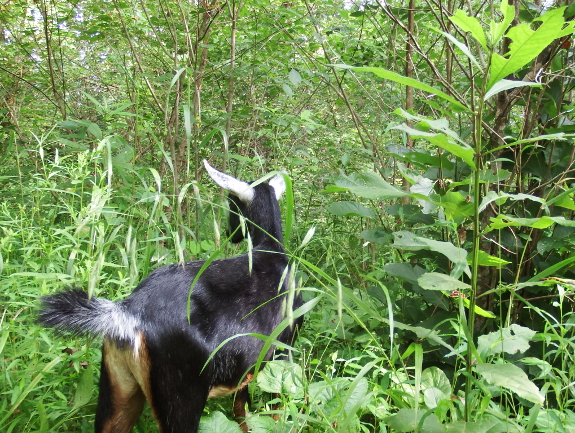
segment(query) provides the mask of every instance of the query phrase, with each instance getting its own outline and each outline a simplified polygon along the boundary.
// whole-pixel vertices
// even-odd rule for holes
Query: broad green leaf
[[[360,233],[360,237],[366,240],[366,241],[380,245],[386,245],[390,244],[392,237],[391,231],[385,229],[381,227],[377,227],[373,229],[366,230]]]
[[[335,193],[344,192],[348,191],[348,188],[344,187],[340,187],[335,185],[329,185],[323,190],[319,192],[324,193]]]
[[[292,68],[289,74],[289,78],[294,87],[296,87],[296,88],[301,84],[302,80],[302,79],[298,71]]]
[[[101,140],[102,138],[102,133],[100,127],[95,123],[90,123],[87,129],[96,139]]]
[[[440,196],[434,200],[434,203],[443,208],[446,219],[453,221],[454,219],[473,215],[473,204],[466,196],[462,196],[460,192],[451,191],[442,196]]]
[[[506,200],[508,198],[512,200],[531,200],[542,204],[544,208],[548,208],[547,207],[545,200],[539,197],[527,194],[520,193],[518,194],[513,194],[501,192],[489,191],[484,197],[479,207],[479,212],[483,212],[489,203],[496,201],[498,205],[503,204]]]
[[[366,401],[366,397],[368,392],[369,386],[368,381],[363,377],[355,382],[353,389],[352,390],[350,385],[351,392],[348,390],[346,394],[346,400],[345,404],[344,409],[348,416],[358,410],[363,406]]]
[[[575,210],[575,203],[572,197],[566,195],[559,198],[561,199],[556,200],[554,204],[561,207],[572,210]]]
[[[381,176],[374,172],[367,172],[365,173],[358,173],[336,179],[336,187],[345,188],[355,195],[364,198],[370,199],[397,198],[409,196],[409,193],[394,186],[385,181]]]
[[[437,367],[433,366],[425,369],[422,373],[421,381],[421,385],[423,389],[434,387],[440,390],[443,394],[448,396],[448,399],[451,395],[452,391],[451,387],[451,383],[444,372]]]
[[[464,11],[458,9],[454,15],[449,18],[455,25],[465,32],[470,32],[473,38],[476,39],[484,50],[487,51],[487,47],[486,40],[483,28],[477,18],[468,16]]]
[[[508,0],[502,0],[500,6],[500,10],[503,16],[503,20],[500,22],[496,22],[491,19],[490,25],[490,29],[491,45],[494,46],[500,41],[504,33],[509,27],[515,16],[515,10],[514,6],[508,4]]]
[[[409,193],[398,188],[384,181],[386,185],[382,187],[364,186],[353,187],[349,187],[348,190],[355,195],[363,198],[372,199],[370,200],[385,199],[399,198],[402,197],[409,196]]]
[[[451,137],[443,133],[432,133],[418,130],[410,127],[404,124],[392,127],[395,129],[402,130],[414,138],[419,138],[424,139],[437,146],[440,147],[454,155],[459,157],[473,169],[475,169],[475,164],[474,159],[475,151],[469,146],[465,144],[459,144]]]
[[[300,365],[286,361],[280,360],[268,362],[264,368],[257,376],[257,382],[259,387],[266,392],[275,393],[284,393],[294,398],[303,398],[304,394],[303,381],[302,382],[303,373]]]
[[[412,265],[409,263],[392,263],[384,265],[384,269],[390,276],[401,278],[413,284],[417,284],[417,280],[425,273],[424,269],[416,265]]]
[[[469,47],[455,38],[455,37],[448,33],[433,27],[427,26],[432,30],[443,35],[463,52],[479,70],[481,67],[477,60],[470,51]]]
[[[410,186],[410,192],[427,198],[428,199],[417,198],[418,201],[424,214],[430,214],[437,206],[433,201],[428,198],[431,196],[435,196],[434,190],[434,186],[435,182],[433,180],[426,178],[422,176],[417,176],[415,180],[417,180],[416,183]]]
[[[86,369],[82,370],[80,377],[74,397],[74,401],[73,410],[81,407],[87,404],[90,400],[94,390],[93,372],[93,368],[92,364],[89,364]]]
[[[401,432],[411,432],[416,429],[422,417],[426,414],[425,410],[408,409],[402,408],[396,414],[385,419],[385,421],[390,428],[394,431]],[[445,428],[439,421],[436,415],[433,412],[424,419],[422,428],[418,431],[422,433],[445,433]]]
[[[247,416],[247,422],[248,426],[251,433],[268,433],[275,432],[277,425],[277,421],[271,416]]]
[[[241,430],[238,424],[234,421],[229,420],[224,414],[219,411],[215,411],[206,417],[201,417],[198,433],[241,433]]]
[[[421,129],[428,128],[424,131],[433,130],[433,132],[429,132],[430,136],[438,132],[442,132],[462,144],[463,145],[467,145],[460,137],[458,133],[451,129],[450,129],[448,120],[444,118],[434,119],[424,117],[411,113],[400,108],[393,111],[393,113],[401,116],[419,125],[421,127],[417,131],[425,132]]]
[[[492,318],[496,318],[495,314],[489,311],[483,309],[477,305],[475,305],[474,310],[476,314],[481,316],[483,317]],[[468,310],[470,306],[470,302],[468,298],[463,298],[462,301],[464,306],[465,306]]]
[[[508,136],[504,137],[504,140],[508,141],[505,145],[495,148],[485,152],[484,155],[495,153],[503,149],[505,149],[522,144],[537,142],[544,140],[566,140],[570,137],[564,133],[554,133],[552,134],[538,135],[538,136],[530,138],[519,140],[515,140],[515,137],[510,137]]]
[[[540,21],[541,25],[535,30],[531,29],[530,24],[521,24],[511,28],[506,34],[512,41],[509,47],[509,52],[503,56],[495,53],[492,58],[489,81],[486,88],[491,88],[495,83],[511,74],[515,73],[537,57],[541,52],[555,40],[561,37],[569,35],[575,32],[575,22],[565,23],[563,16],[564,7],[550,10],[532,21]]]
[[[445,394],[439,389],[435,387],[424,388],[423,394],[424,400],[425,405],[430,409],[436,408],[441,401],[445,400],[449,400],[450,396]]]
[[[479,251],[478,258],[478,262],[480,266],[484,266],[501,267],[511,263],[509,261],[490,255],[483,251]]]
[[[468,284],[447,275],[435,272],[431,272],[423,274],[418,280],[418,284],[423,288],[429,290],[440,290],[449,291],[469,289],[472,287]]]
[[[284,83],[283,85],[282,83],[282,87],[287,96],[291,97],[295,94],[294,93],[291,87],[288,85]]]
[[[417,250],[428,249],[444,255],[455,264],[454,268],[451,274],[452,278],[458,278],[464,272],[469,275],[470,272],[467,263],[467,252],[464,248],[459,248],[449,242],[438,241],[418,236],[410,232],[404,231],[394,232],[394,240],[393,247],[406,250]]]
[[[528,350],[530,346],[529,342],[532,340],[536,333],[530,329],[513,323],[511,326],[478,337],[478,350],[482,358],[503,353],[511,354],[522,353]]]
[[[396,82],[408,86],[433,94],[451,103],[455,106],[464,111],[472,111],[452,97],[441,91],[433,87],[411,78],[405,77],[391,71],[376,67],[355,67],[343,64],[336,64],[331,66],[343,69],[351,69],[357,72],[371,72],[381,78]]]
[[[523,81],[511,80],[502,79],[494,84],[486,93],[484,96],[484,101],[487,101],[491,97],[502,91],[508,90],[519,87],[531,86],[536,87],[541,87],[541,84],[534,82]]]
[[[375,212],[371,209],[369,209],[360,204],[361,203],[346,201],[336,202],[329,204],[326,208],[329,212],[335,215],[340,216],[357,216],[369,218],[375,218]]]
[[[530,381],[524,371],[512,364],[507,363],[503,364],[494,364],[480,363],[475,367],[478,374],[484,378],[489,384],[505,388],[515,392],[518,396],[536,404],[543,405],[545,398],[536,385]]]
[[[512,226],[517,227],[521,226],[539,229],[544,229],[556,224],[568,227],[575,227],[575,221],[561,217],[553,217],[545,216],[538,218],[518,218],[506,215],[499,215],[496,217],[491,219],[491,224],[484,231],[486,232]]]
[[[571,410],[566,408],[558,409],[545,409],[541,408],[537,414],[536,423],[539,431],[544,432],[572,433],[575,429],[575,413]]]
[[[440,147],[456,156],[460,157],[471,169],[475,170],[476,166],[474,161],[474,157],[475,153],[474,149],[466,145],[460,145],[449,139],[446,135],[442,134],[437,134],[434,136],[425,138],[429,141],[439,147]]]
[[[516,426],[510,421],[503,421],[488,414],[485,418],[477,421],[469,421],[471,422],[459,421],[446,424],[446,433],[519,433],[524,430],[518,430]]]

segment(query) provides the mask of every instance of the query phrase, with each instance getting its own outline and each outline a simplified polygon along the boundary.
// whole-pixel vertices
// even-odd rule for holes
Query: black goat
[[[285,189],[285,182],[281,174],[264,183],[253,186],[214,169],[204,160],[208,173],[217,184],[230,192],[230,220],[232,229],[237,229],[241,221],[233,211],[239,211],[249,220],[248,227],[254,247],[252,251],[236,257],[213,261],[202,273],[190,293],[191,286],[204,262],[196,261],[159,267],[143,280],[128,298],[118,303],[99,298],[90,298],[82,289],[70,289],[42,299],[39,321],[42,325],[76,335],[104,336],[99,396],[95,424],[96,432],[129,433],[137,420],[147,399],[162,433],[195,433],[207,398],[235,393],[234,414],[243,431],[247,432],[245,406],[249,396],[247,386],[253,375],[253,368],[264,345],[263,340],[250,336],[231,337],[240,334],[252,333],[270,335],[282,320],[287,288],[285,273],[288,263],[283,246],[281,219],[278,201]],[[291,345],[301,318],[293,326],[284,328],[277,340]],[[238,243],[243,237],[239,228],[232,239]],[[292,307],[297,308],[303,303],[298,295]],[[270,349],[263,359],[268,360],[274,355]],[[226,343],[214,354],[215,348],[228,339]]]

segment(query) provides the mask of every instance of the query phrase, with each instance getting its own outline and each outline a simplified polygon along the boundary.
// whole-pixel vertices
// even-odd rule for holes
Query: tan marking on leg
[[[211,388],[208,395],[208,398],[218,398],[224,396],[229,395],[238,391],[242,389],[249,384],[249,382],[253,379],[254,375],[250,373],[246,375],[246,376],[242,382],[239,386],[234,386],[218,385]]]
[[[118,348],[114,341],[105,340],[103,350],[103,367],[107,370],[110,381],[111,391],[112,416],[105,424],[102,431],[104,433],[129,433],[140,415],[145,401],[145,397],[136,379],[132,373],[129,364],[129,360],[132,356],[132,351],[128,348]]]

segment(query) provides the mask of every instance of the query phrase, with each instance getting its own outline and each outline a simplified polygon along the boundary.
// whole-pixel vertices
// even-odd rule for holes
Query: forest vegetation
[[[57,336],[35,323],[39,297],[73,286],[112,300],[123,300],[150,271],[165,264],[235,255],[250,250],[248,242],[235,247],[226,239],[226,199],[202,171],[202,159],[240,179],[255,179],[285,169],[290,181],[282,204],[285,245],[295,272],[291,285],[305,297],[305,321],[289,361],[273,361],[261,369],[250,387],[252,406],[248,424],[252,432],[575,432],[575,292],[574,60],[575,4],[568,0],[320,0],[91,0],[4,0],[0,5],[0,432],[93,432],[101,342]],[[211,399],[204,411],[201,432],[238,432],[231,415],[231,399]],[[148,410],[134,428],[138,433],[158,431]]]

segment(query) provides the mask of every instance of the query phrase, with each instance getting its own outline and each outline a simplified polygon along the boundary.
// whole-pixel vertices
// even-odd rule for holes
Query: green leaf
[[[369,218],[375,218],[375,212],[371,209],[369,209],[360,204],[361,203],[346,201],[336,202],[329,204],[326,208],[329,212],[335,215],[340,216],[357,216]]]
[[[471,110],[452,97],[441,91],[433,87],[411,78],[405,77],[391,71],[376,67],[355,67],[343,64],[335,64],[331,66],[343,69],[351,69],[357,72],[371,72],[378,76],[378,77],[392,81],[421,90],[437,96],[448,101],[463,111],[471,112]]]
[[[304,398],[303,376],[302,369],[300,365],[286,361],[280,360],[268,362],[264,368],[257,376],[257,382],[259,387],[266,392],[286,394],[293,398]]]
[[[486,93],[484,96],[484,101],[487,101],[489,98],[502,91],[508,90],[519,87],[531,86],[536,87],[541,87],[541,84],[534,82],[522,81],[510,80],[502,79],[494,84]]]
[[[101,140],[102,138],[102,133],[100,127],[95,123],[90,122],[87,129],[96,139]]]
[[[282,87],[287,96],[291,97],[295,94],[294,93],[291,87],[288,85],[284,83],[283,85],[282,83]]]
[[[458,9],[453,16],[449,18],[455,25],[465,32],[470,32],[473,38],[476,39],[484,50],[487,51],[487,47],[486,40],[483,28],[477,18],[468,16],[466,14],[464,11]]]
[[[501,267],[511,263],[511,262],[494,256],[490,255],[484,251],[480,250],[478,256],[478,262],[480,266],[484,266]]]
[[[229,420],[224,414],[219,411],[216,411],[206,417],[201,417],[198,433],[241,433],[241,430],[238,424],[234,421]]]
[[[463,43],[458,40],[450,34],[433,27],[427,26],[432,30],[443,35],[448,39],[464,53],[478,69],[482,69],[480,65],[467,46]]]
[[[556,224],[568,227],[575,227],[575,221],[561,217],[553,217],[545,216],[538,218],[518,218],[505,215],[499,215],[496,217],[491,219],[491,224],[484,230],[486,232],[512,226],[513,227],[521,227],[521,226],[539,229],[544,229]]]
[[[513,323],[511,326],[478,337],[478,350],[482,357],[497,355],[503,353],[511,354],[522,353],[528,350],[530,346],[529,342],[532,340],[536,333],[530,329]]]
[[[362,231],[359,236],[369,242],[380,245],[387,245],[391,242],[392,236],[391,232],[381,227],[377,227],[372,229]]]
[[[487,416],[482,420],[466,422],[464,421],[458,421],[446,424],[446,433],[519,433],[520,431],[513,425],[511,421],[503,421],[491,416]]]
[[[423,131],[420,129],[416,129],[404,124],[394,126],[390,129],[398,129],[404,131],[414,138],[419,138],[424,139],[435,145],[444,149],[466,162],[471,168],[475,169],[474,157],[475,153],[474,149],[460,139],[459,135],[454,131],[450,129],[446,119],[429,119],[411,114],[402,109],[398,109],[393,112],[409,120],[419,122],[420,126],[436,131],[440,131],[440,133],[435,132]]]
[[[417,280],[425,273],[424,269],[416,265],[412,265],[409,263],[392,263],[384,265],[384,271],[393,277],[401,278],[413,284],[417,284]]]
[[[508,28],[515,16],[515,11],[514,6],[508,4],[508,0],[502,0],[500,6],[500,10],[503,15],[503,20],[498,23],[492,20],[490,23],[490,27],[491,45],[494,46],[499,42],[504,33]]]
[[[406,250],[417,250],[428,249],[442,254],[454,263],[454,268],[451,274],[452,277],[457,278],[464,272],[469,275],[469,268],[467,264],[467,252],[464,248],[459,248],[449,242],[438,241],[418,236],[410,232],[404,231],[394,232],[394,240],[393,247]]]
[[[492,318],[496,318],[495,314],[489,311],[483,309],[477,305],[475,305],[474,308],[475,313],[483,317]],[[464,306],[465,306],[468,310],[470,306],[470,302],[468,298],[463,298],[462,301]]]
[[[451,383],[444,371],[437,367],[433,366],[425,369],[422,373],[421,381],[421,385],[423,389],[434,387],[438,389],[445,395],[449,398],[452,392]]]
[[[471,287],[470,285],[447,275],[435,272],[431,272],[423,274],[418,280],[418,284],[423,288],[427,290],[436,290],[453,291],[457,290],[470,289]]]
[[[73,410],[77,409],[85,405],[90,401],[94,388],[93,373],[93,369],[92,364],[88,364],[87,368],[82,371],[77,387],[74,397],[74,401]]]
[[[529,24],[521,24],[511,28],[506,34],[512,41],[509,47],[509,52],[504,56],[494,53],[489,73],[490,75],[487,88],[491,88],[495,83],[511,74],[513,74],[533,60],[547,47],[555,40],[561,37],[569,35],[575,32],[575,22],[565,23],[563,16],[564,7],[553,9],[548,11],[540,17],[534,19],[533,22],[540,21],[541,25],[534,31],[531,29]]]
[[[543,405],[545,398],[536,385],[530,381],[524,371],[518,367],[509,363],[501,364],[492,364],[480,363],[475,366],[477,373],[485,379],[489,384],[505,388],[515,392],[518,396],[536,404]]]
[[[474,157],[475,153],[474,149],[466,145],[462,145],[458,144],[443,134],[437,134],[430,137],[425,137],[429,142],[445,150],[462,159],[471,169],[475,170],[476,166],[474,161]]]
[[[337,178],[335,182],[337,187],[344,188],[356,195],[363,198],[374,200],[388,198],[397,198],[409,196],[409,193],[394,186],[385,181],[381,176],[374,172],[367,172],[365,173],[358,173]]]
[[[277,422],[273,417],[269,416],[249,416],[247,419],[248,428],[251,433],[267,433],[276,432]]]
[[[572,197],[568,196],[569,195],[564,195],[556,200],[554,204],[561,207],[572,210],[575,210],[575,203]]]
[[[385,419],[385,421],[390,428],[394,431],[403,432],[411,432],[416,429],[421,419],[427,412],[423,410],[410,409],[402,408],[394,415]],[[418,431],[422,433],[445,433],[445,428],[439,421],[436,415],[433,413],[425,417],[422,428]]]
[[[442,133],[431,133],[412,128],[404,124],[403,124],[392,127],[395,129],[405,132],[414,138],[424,139],[437,146],[446,150],[454,155],[459,157],[471,167],[475,170],[475,164],[473,158],[475,153],[473,149],[469,146],[456,143],[453,139]]]
[[[302,79],[298,71],[292,68],[289,74],[289,79],[293,85],[293,86],[297,88],[301,83],[302,81]]]
[[[483,212],[489,203],[496,201],[498,205],[503,204],[506,200],[508,198],[512,200],[531,200],[542,204],[544,208],[548,208],[547,207],[545,200],[539,197],[527,194],[520,193],[518,194],[513,194],[501,192],[489,191],[484,197],[479,207],[479,212]]]

